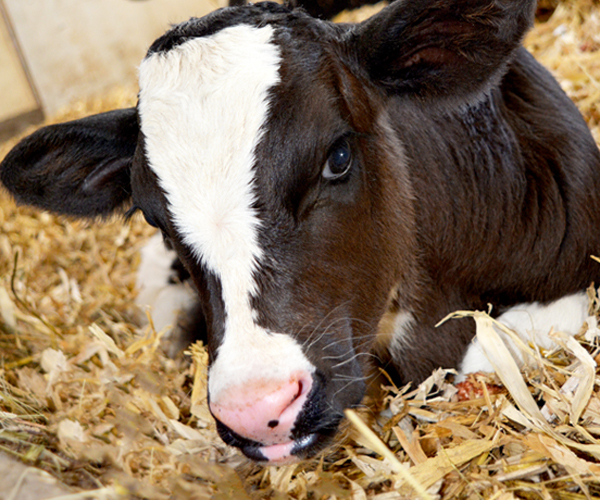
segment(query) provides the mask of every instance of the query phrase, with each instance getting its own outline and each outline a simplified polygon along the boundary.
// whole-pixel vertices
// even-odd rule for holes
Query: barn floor
[[[152,231],[139,217],[124,225],[119,219],[91,225],[67,220],[25,208],[16,208],[4,192],[0,199],[0,471],[14,466],[13,473],[0,476],[0,499],[80,498],[215,499],[223,498],[326,499],[342,498],[387,500],[404,498],[481,499],[570,499],[600,498],[600,403],[595,362],[600,360],[595,319],[600,301],[591,293],[591,315],[576,343],[563,339],[561,349],[537,354],[537,362],[505,384],[495,375],[476,375],[457,390],[439,371],[421,388],[390,389],[386,399],[361,410],[359,418],[368,423],[367,430],[348,424],[336,447],[311,462],[281,467],[259,467],[219,441],[205,403],[206,354],[200,345],[178,359],[167,358],[161,346],[161,333],[143,325],[144,314],[135,308],[135,270],[139,260],[138,250]],[[600,6],[592,0],[572,0],[550,8],[525,43],[554,73],[581,110],[600,143]],[[136,91],[130,88],[96,100],[80,104],[54,120],[59,121],[134,104]],[[486,317],[477,314],[478,335],[495,335]],[[35,470],[44,470],[55,480],[53,486]],[[0,145],[0,158],[16,142]],[[374,418],[383,405],[386,417]]]

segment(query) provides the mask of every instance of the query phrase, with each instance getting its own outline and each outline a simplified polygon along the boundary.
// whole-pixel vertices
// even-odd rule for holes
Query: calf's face
[[[250,457],[275,461],[313,448],[335,430],[345,408],[360,403],[364,390],[362,359],[367,355],[379,320],[410,244],[412,219],[408,181],[397,159],[402,154],[375,108],[381,99],[371,95],[331,52],[337,50],[336,44],[311,43],[308,36],[297,33],[294,46],[283,46],[274,27],[236,24],[209,36],[167,38],[158,42],[140,67],[139,119],[142,137],[132,169],[133,202],[173,242],[207,304],[210,355],[209,384],[210,407],[226,440],[241,446]],[[341,86],[358,89],[361,94],[343,93]]]
[[[270,3],[224,10],[180,25],[156,41],[140,67],[139,106],[39,130],[11,151],[0,167],[0,178],[18,201],[58,212],[81,216],[105,215],[128,203],[142,211],[148,222],[159,228],[187,267],[200,296],[209,333],[209,403],[222,438],[252,458],[277,462],[310,455],[322,447],[334,433],[345,408],[359,404],[365,390],[364,373],[378,325],[393,293],[409,294],[414,276],[417,233],[409,168],[387,110],[391,106],[411,106],[430,101],[440,108],[458,106],[493,84],[528,23],[532,5],[521,4],[500,9],[501,1],[456,1],[472,14],[467,21],[455,14],[456,2],[397,2],[377,17],[357,27],[332,25]],[[464,58],[472,38],[481,39],[482,33],[488,38],[485,54]],[[498,17],[491,36],[489,18],[480,24],[472,22],[476,12]]]

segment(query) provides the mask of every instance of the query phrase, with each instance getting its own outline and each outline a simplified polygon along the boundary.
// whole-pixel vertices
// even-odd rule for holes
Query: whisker
[[[351,339],[346,337],[344,338],[335,340],[323,347],[323,350],[327,349],[344,342],[350,342],[353,340]],[[359,338],[359,343],[355,346],[351,347],[348,352],[350,352],[353,348],[355,351],[357,347],[362,347],[363,344],[368,344],[368,339],[366,335],[365,337],[365,341],[361,343]]]
[[[340,388],[333,394],[331,399],[334,399],[337,394],[341,392],[347,388],[349,386],[357,382],[357,380],[352,380],[347,383]]]
[[[337,410],[339,409],[334,408],[331,402],[327,402],[327,406],[330,410],[333,418],[340,417],[344,417],[344,412],[342,411]]]
[[[363,381],[368,379],[370,377],[364,376],[353,376],[342,374],[334,374],[332,380],[344,380],[359,381]]]
[[[331,323],[329,326],[323,329],[321,335],[313,340],[308,346],[306,341],[303,345],[304,350],[309,350],[313,345],[319,341],[326,335],[333,332],[330,331]],[[316,332],[318,327],[315,327],[314,332]]]
[[[362,352],[356,353],[354,349],[350,349],[344,353],[334,356],[327,356],[320,358],[323,360],[337,359],[344,358],[351,355],[354,357],[362,355],[369,356],[377,357],[376,355],[370,352]]]
[[[323,323],[325,323],[331,315],[335,313],[338,309],[343,307],[349,303],[349,301],[347,301],[335,307],[327,313],[317,325],[313,328],[313,332],[309,335],[305,342],[304,341],[303,347],[305,347],[307,343],[311,341],[312,336],[316,333]],[[317,341],[327,332],[328,328],[324,328],[323,332],[319,338],[312,342],[305,348],[307,349],[311,347]]]
[[[332,342],[326,345],[323,349],[324,350],[331,347],[339,344],[343,342],[349,342],[352,340],[349,338],[343,338]]]
[[[325,316],[313,329],[313,331],[303,343],[303,349],[309,349],[325,335],[331,333],[330,330],[336,323],[342,321],[351,323],[362,323],[368,326],[370,325],[367,321],[356,318],[345,318],[347,317],[338,318],[328,324],[326,328],[324,328],[318,338],[313,339],[314,335],[331,315],[341,308],[342,308],[351,302],[348,300],[329,311]],[[303,327],[299,333],[303,332],[305,327]]]
[[[316,339],[311,342],[308,346],[306,346],[306,342],[304,343],[305,349],[309,349],[317,342],[326,334],[329,333],[331,328],[337,323],[343,321],[347,321],[347,319],[345,318],[338,318],[328,324],[326,328],[323,329],[323,333]],[[315,331],[322,325],[325,320],[325,317],[315,328],[314,332]],[[332,310],[332,312],[328,314],[328,315],[334,312]]]
[[[349,349],[344,353],[342,353],[338,355],[325,356],[321,358],[322,360],[335,359],[343,358],[344,357],[353,354],[351,353],[356,353],[356,351],[353,346]],[[366,352],[357,353],[359,355],[373,355],[372,353],[368,352],[364,351]],[[326,346],[324,349],[328,347],[330,346]]]
[[[370,356],[377,360],[378,358],[379,360],[378,356],[368,352],[365,352],[361,353],[357,353],[353,356],[352,357],[333,366],[332,365],[332,369],[334,369],[344,365],[350,362],[351,362],[357,358],[362,355],[365,356]]]

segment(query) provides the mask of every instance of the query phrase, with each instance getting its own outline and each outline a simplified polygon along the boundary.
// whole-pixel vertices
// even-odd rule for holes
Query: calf
[[[142,212],[175,251],[195,284],[208,334],[210,407],[222,438],[254,459],[277,463],[314,454],[333,437],[345,409],[359,404],[365,389],[365,370],[374,356],[399,383],[422,381],[434,368],[458,366],[475,332],[468,322],[435,323],[453,310],[493,307],[499,314],[520,303],[548,303],[583,291],[600,273],[588,255],[600,249],[600,155],[583,119],[552,77],[519,45],[533,18],[534,0],[398,0],[370,19],[358,25],[335,25],[273,3],[228,8],[176,26],[153,44],[141,65],[138,106],[44,128],[19,143],[0,164],[0,179],[19,202],[64,214],[87,217],[105,216],[127,205]]]

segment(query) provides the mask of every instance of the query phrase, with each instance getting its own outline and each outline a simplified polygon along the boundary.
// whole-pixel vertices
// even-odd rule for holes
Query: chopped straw
[[[265,467],[253,463],[220,441],[206,404],[206,351],[202,345],[193,345],[186,354],[172,360],[164,354],[161,336],[135,307],[135,275],[140,248],[153,231],[137,217],[125,225],[118,218],[94,225],[69,220],[15,205],[4,192],[0,197],[0,455],[46,471],[71,492],[63,499],[102,498],[190,499],[195,498],[367,499],[382,500],[407,498],[472,499],[588,499],[600,497],[600,399],[598,395],[598,316],[600,297],[590,288],[590,315],[575,338],[552,332],[558,347],[547,351],[515,340],[527,363],[520,368],[507,353],[501,338],[515,335],[483,312],[456,313],[446,321],[475,322],[478,336],[496,370],[494,374],[473,374],[457,387],[451,383],[452,371],[439,369],[419,387],[387,387],[385,396],[347,413],[352,424],[345,423],[335,444],[315,459],[283,467]],[[541,4],[540,19],[524,43],[550,69],[581,110],[596,140],[600,142],[600,5],[592,0],[576,0]],[[51,121],[61,121],[134,104],[137,89],[121,89],[99,99],[82,102]],[[0,477],[0,495],[13,499],[26,498],[27,474],[23,479]],[[380,5],[341,15],[340,20],[357,21],[378,10]],[[0,158],[16,143],[16,138],[0,146]]]

